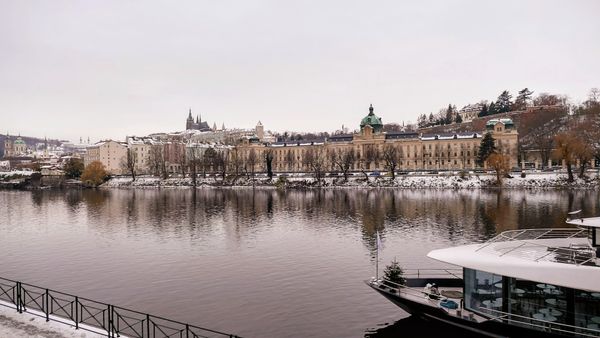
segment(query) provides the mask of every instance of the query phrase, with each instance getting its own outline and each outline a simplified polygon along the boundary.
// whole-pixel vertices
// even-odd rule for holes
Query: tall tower
[[[191,108],[189,108],[189,113],[188,117],[186,121],[186,130],[188,130],[192,129],[194,122],[194,120],[191,113]]]
[[[264,137],[264,127],[260,120],[258,122],[255,129],[256,134],[260,141],[263,141]]]
[[[4,157],[7,157],[12,156],[12,143],[10,139],[10,135],[7,133],[6,137],[4,141]]]

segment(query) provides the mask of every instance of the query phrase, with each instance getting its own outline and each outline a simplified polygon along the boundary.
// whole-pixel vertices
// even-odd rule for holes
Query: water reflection
[[[290,191],[251,189],[163,189],[159,190],[79,190],[0,193],[0,275],[82,295],[250,337],[311,337],[345,337],[365,335],[366,328],[379,327],[367,332],[368,337],[400,336],[417,319],[399,320],[407,315],[361,282],[374,274],[376,245],[375,232],[380,231],[384,245],[381,256],[381,267],[396,257],[405,268],[430,267],[438,263],[425,258],[428,251],[447,246],[483,241],[504,230],[537,227],[565,227],[564,220],[568,210],[582,209],[585,216],[600,215],[599,191],[537,191],[365,190],[353,189]],[[395,323],[381,327],[382,322]]]

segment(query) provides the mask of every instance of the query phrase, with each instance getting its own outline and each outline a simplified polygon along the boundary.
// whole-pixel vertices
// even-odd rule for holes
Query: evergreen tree
[[[457,114],[455,119],[455,123],[458,123],[459,124],[463,122],[462,116],[459,114]]]
[[[492,101],[489,105],[488,110],[488,114],[486,115],[493,115],[498,113],[498,111],[495,102]]]
[[[451,104],[449,104],[447,110],[446,108],[445,120],[443,124],[451,124],[453,120],[453,108]]]
[[[510,112],[513,104],[511,100],[512,99],[512,95],[506,90],[504,90],[499,96],[496,102],[496,108],[499,114],[500,113]]]
[[[529,88],[525,88],[520,91],[519,92],[514,104],[514,110],[523,110],[528,106],[531,101],[531,99],[533,92],[528,89]]]
[[[484,163],[491,154],[495,152],[496,148],[495,145],[495,141],[491,134],[492,133],[487,132],[484,136],[481,142],[477,158],[477,164],[482,167]]]
[[[390,265],[386,266],[384,273],[384,280],[385,278],[384,284],[393,287],[397,288],[398,286],[394,284],[405,285],[406,281],[403,275],[403,270],[395,258]],[[386,283],[387,280],[393,283]]]
[[[483,103],[481,110],[478,115],[478,117],[484,117],[488,115],[489,115],[488,106],[486,103]]]

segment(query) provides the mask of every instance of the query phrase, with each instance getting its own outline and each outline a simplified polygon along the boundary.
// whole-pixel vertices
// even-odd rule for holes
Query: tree
[[[187,149],[187,162],[188,170],[192,179],[192,184],[195,188],[197,185],[198,167],[202,164],[202,159],[198,151],[198,147],[194,145],[190,145]]]
[[[547,164],[551,156],[553,144],[553,139],[551,135],[547,133],[542,133],[541,135],[537,135],[534,139],[534,143],[539,151],[542,163],[540,164],[543,169]]]
[[[576,162],[576,154],[578,146],[578,141],[573,132],[564,132],[557,134],[554,138],[555,145],[556,147],[553,154],[556,159],[564,161],[568,174],[568,182],[573,182],[574,178],[572,169],[572,165]]]
[[[270,149],[268,149],[264,154],[265,161],[267,170],[267,174],[270,180],[273,178],[272,164],[274,156],[273,153],[274,152]]]
[[[368,175],[367,170],[371,169],[370,168],[370,164],[373,162],[377,163],[380,159],[381,155],[378,148],[376,146],[370,145],[367,145],[363,146],[363,151],[361,170],[364,175],[365,175],[365,179],[368,180]]]
[[[511,111],[511,108],[513,104],[511,100],[512,99],[512,95],[506,90],[504,90],[498,97],[497,101],[496,102],[496,108],[498,112],[499,113],[503,113]]]
[[[529,88],[525,88],[520,91],[519,91],[516,99],[515,100],[513,107],[514,110],[524,110],[530,105],[533,92],[528,89]]]
[[[180,168],[182,177],[185,177],[186,171],[187,162],[186,149],[185,145],[183,145],[183,151],[179,151],[176,155],[176,160]]]
[[[148,160],[149,166],[154,176],[161,176],[166,179],[166,166],[164,154],[162,145],[153,145],[150,149],[150,154],[149,152]]]
[[[132,177],[132,181],[135,181],[136,177],[137,168],[136,167],[137,157],[137,153],[131,148],[127,148],[126,152],[126,156],[121,161],[121,166],[122,170],[129,173]]]
[[[287,162],[288,170],[291,171],[294,169],[295,159],[294,153],[292,150],[288,150],[285,155],[285,161]]]
[[[325,157],[321,148],[316,148],[312,147],[307,149],[303,158],[303,163],[305,167],[312,171],[320,186],[324,172],[325,166]]]
[[[452,105],[450,104],[449,104],[445,112],[444,123],[442,124],[450,124],[452,123],[454,119],[453,118],[454,110]]]
[[[488,107],[488,111],[487,115],[493,115],[498,113],[499,112],[496,106],[496,103],[492,101],[489,105]]]
[[[210,172],[214,171],[215,163],[215,159],[217,154],[216,150],[212,147],[210,147],[205,150],[203,155],[202,157],[202,161],[203,177],[206,177],[206,172]]]
[[[393,181],[395,178],[395,172],[399,162],[400,154],[397,148],[395,147],[391,144],[388,144],[384,146],[384,147],[382,156],[386,164],[386,168],[389,170]]]
[[[562,95],[558,95],[546,93],[540,93],[533,101],[534,106],[551,106],[565,104],[567,99],[566,96]]]
[[[454,122],[458,124],[462,123],[463,121],[462,116],[460,114],[456,114],[456,117]]]
[[[215,162],[216,170],[219,170],[223,182],[225,181],[227,169],[228,169],[228,153],[227,151],[223,149],[215,153]]]
[[[485,162],[492,153],[496,150],[495,141],[491,134],[492,133],[487,132],[484,136],[481,142],[477,158],[477,163],[479,166],[483,166]]]
[[[350,169],[356,158],[354,150],[350,147],[345,148],[336,150],[334,148],[331,152],[331,161],[332,165],[336,167],[343,173],[344,177],[344,182],[348,182],[348,174]]]
[[[483,103],[481,110],[478,115],[478,117],[484,117],[488,115],[489,115],[488,106],[486,103]]]
[[[65,164],[63,168],[66,177],[68,178],[75,179],[80,178],[81,175],[84,170],[84,164],[82,160],[77,158],[70,158]]]
[[[81,181],[85,184],[92,186],[97,186],[103,183],[106,179],[108,175],[105,169],[103,164],[99,161],[93,161],[85,168],[81,175]]]
[[[487,160],[488,165],[496,171],[497,184],[500,185],[502,184],[502,178],[509,173],[510,169],[510,157],[507,155],[501,154],[497,152],[492,152],[489,156]]]
[[[395,258],[390,264],[385,267],[384,272],[384,280],[385,278],[384,284],[388,285],[388,286],[396,288],[400,285],[405,285],[406,281],[403,275],[404,274],[403,270]],[[392,283],[385,284],[386,280]]]
[[[248,154],[247,158],[246,159],[246,166],[245,168],[247,173],[250,172],[252,178],[254,178],[255,174],[256,165],[258,161],[258,158],[255,150],[251,149]],[[250,169],[248,172],[248,167],[250,167]]]

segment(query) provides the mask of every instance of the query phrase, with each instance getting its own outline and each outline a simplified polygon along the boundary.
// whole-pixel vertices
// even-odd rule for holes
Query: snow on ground
[[[15,171],[10,171],[0,172],[0,178],[15,176],[31,176],[33,173],[33,171],[27,171],[17,170],[13,170]]]
[[[81,329],[77,330],[73,327],[69,325],[60,323],[53,321],[46,322],[45,318],[39,317],[27,312],[19,313],[14,309],[14,304],[12,308],[6,307],[7,303],[0,302],[0,337],[23,337],[46,338],[95,338],[106,337],[106,333],[103,335],[87,331]]]
[[[332,188],[342,187],[347,188],[390,188],[413,189],[475,189],[497,187],[495,174],[470,174],[461,178],[459,175],[445,175],[398,175],[394,181],[384,176],[366,178],[362,175],[352,176],[345,183],[342,177],[327,177],[323,179],[320,186]],[[577,179],[572,183],[567,183],[567,175],[562,173],[531,173],[522,178],[519,174],[513,174],[513,178],[503,178],[503,188],[527,189],[550,188],[565,188],[592,189],[600,187],[600,178],[595,174],[589,174],[587,180]],[[259,186],[264,187],[309,188],[319,186],[314,178],[305,176],[301,177],[287,177],[275,178],[271,181],[262,177],[253,180],[243,176],[233,182],[229,181],[222,186],[220,178],[198,178],[197,187],[210,187],[214,186],[225,187],[246,187]],[[159,178],[150,176],[138,176],[134,182],[130,177],[120,177],[114,178],[105,183],[102,187],[115,188],[159,188],[192,187],[192,182],[190,178],[170,178],[163,180]]]

